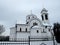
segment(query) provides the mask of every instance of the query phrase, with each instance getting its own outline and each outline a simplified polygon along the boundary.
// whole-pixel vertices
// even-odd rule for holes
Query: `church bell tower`
[[[48,12],[44,7],[41,12],[42,21],[45,23],[49,23],[48,15],[47,11]]]

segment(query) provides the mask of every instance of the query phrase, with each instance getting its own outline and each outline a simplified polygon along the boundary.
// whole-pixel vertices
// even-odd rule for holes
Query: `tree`
[[[55,37],[57,42],[60,43],[60,24],[58,23],[54,23],[54,25],[53,29],[54,35]]]
[[[9,36],[0,36],[0,41],[9,41]]]

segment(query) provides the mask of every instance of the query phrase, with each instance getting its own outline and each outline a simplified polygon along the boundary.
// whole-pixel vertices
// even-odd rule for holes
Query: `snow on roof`
[[[52,26],[52,25],[47,23],[43,23],[44,26]]]
[[[37,25],[35,26],[31,27],[33,28],[39,28],[39,26]]]

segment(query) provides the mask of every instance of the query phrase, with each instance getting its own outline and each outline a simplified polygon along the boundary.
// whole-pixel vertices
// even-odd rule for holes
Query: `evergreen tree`
[[[54,23],[54,25],[53,29],[54,35],[55,37],[57,42],[60,43],[60,24],[58,23]]]

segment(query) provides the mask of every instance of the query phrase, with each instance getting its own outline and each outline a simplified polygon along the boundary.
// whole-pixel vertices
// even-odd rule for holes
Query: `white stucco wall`
[[[17,28],[14,27],[10,28],[10,41],[13,40],[15,40],[16,36],[16,29]]]
[[[43,29],[39,28],[32,28],[30,34],[30,36],[34,37],[35,36],[39,37],[40,35],[41,37],[41,30]],[[38,34],[37,32],[38,29]]]
[[[29,26],[25,24],[17,24],[17,32],[18,30],[19,32],[21,27],[21,31],[25,31],[26,31],[26,27],[28,32],[29,31],[31,30],[29,30]]]
[[[28,40],[30,35],[30,33],[24,32],[17,32],[17,40]]]

